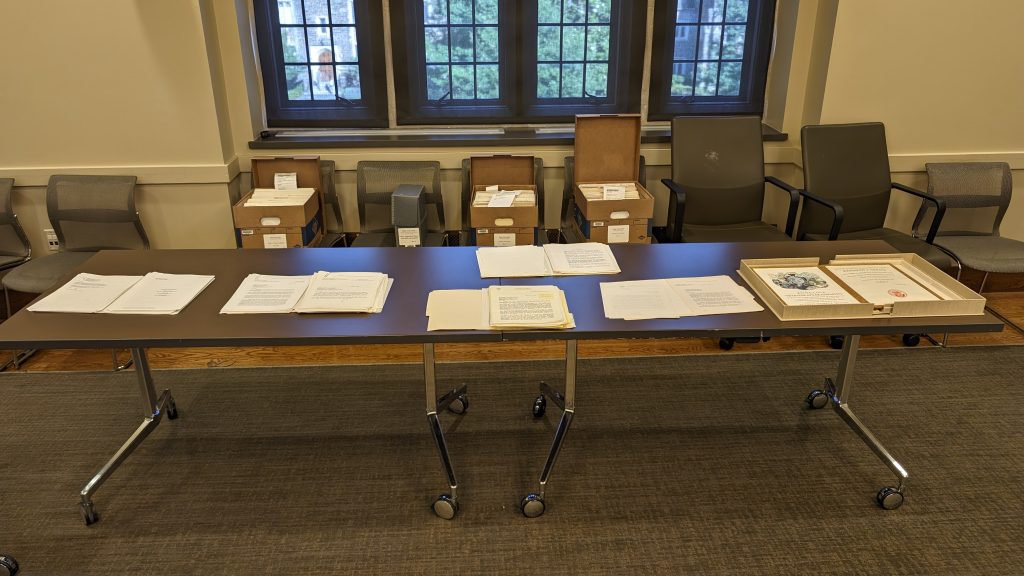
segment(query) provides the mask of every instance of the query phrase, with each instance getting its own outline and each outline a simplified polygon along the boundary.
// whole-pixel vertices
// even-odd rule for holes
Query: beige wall
[[[230,201],[246,183],[250,157],[269,153],[249,150],[248,143],[262,127],[261,97],[246,0],[107,0],[100,2],[41,0],[29,3],[0,2],[0,51],[18,55],[33,45],[32,58],[5,58],[5,90],[0,91],[0,109],[5,110],[5,137],[0,140],[0,176],[16,177],[15,204],[39,254],[44,254],[41,228],[46,227],[44,189],[47,176],[56,172],[134,174],[140,177],[139,207],[156,248],[233,246]],[[1024,52],[1012,26],[1024,16],[1024,6],[1013,0],[989,0],[982,10],[966,10],[960,0],[779,0],[792,36],[779,44],[791,48],[791,53],[776,53],[769,93],[772,122],[792,136],[788,142],[766,144],[768,172],[800,184],[798,128],[806,122],[885,121],[896,179],[922,185],[923,162],[971,158],[1004,160],[1024,170],[1024,116],[1016,109],[1024,83]],[[347,149],[309,150],[339,163],[338,182],[346,203],[347,229],[355,230],[354,167],[359,159],[438,159],[445,169],[443,180],[451,216],[456,217],[460,159],[473,154],[533,153],[544,159],[549,225],[555,224],[562,186],[562,160],[572,147],[539,148]],[[644,145],[650,187],[657,197],[657,224],[664,221],[665,189],[656,181],[669,174],[669,148],[665,145]],[[1004,234],[1024,240],[1024,191],[1020,191],[1004,225]],[[770,220],[781,222],[785,205],[776,194],[766,210]],[[907,207],[898,204],[892,225],[902,227]],[[1016,171],[1018,186],[1024,186],[1024,175]]]

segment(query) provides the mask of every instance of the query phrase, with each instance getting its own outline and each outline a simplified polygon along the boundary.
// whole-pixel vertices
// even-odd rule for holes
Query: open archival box
[[[477,290],[435,290],[429,294],[427,303],[428,331],[443,330],[501,330],[524,329],[562,329],[575,327],[574,319],[568,308],[563,291],[554,285],[539,286],[492,286]]]
[[[150,272],[143,276],[79,274],[44,298],[29,306],[28,310],[35,312],[95,313],[174,315],[183,309],[214,280],[214,276],[179,274],[169,274]]]
[[[905,317],[925,316],[979,315],[984,313],[985,299],[916,254],[870,254],[866,255],[838,255],[823,266],[817,258],[793,258],[741,260],[740,274],[744,279],[781,320],[864,318],[875,316]]]
[[[321,271],[309,276],[282,276],[251,274],[244,279],[238,288],[221,310],[222,314],[286,313],[381,313],[393,282],[386,274],[374,272],[327,272]]]

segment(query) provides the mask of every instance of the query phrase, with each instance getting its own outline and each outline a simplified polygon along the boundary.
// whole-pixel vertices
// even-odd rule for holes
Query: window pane
[[[676,26],[674,60],[692,60],[696,59],[697,30],[698,26]]]
[[[748,0],[729,0],[727,8],[726,21],[731,22],[746,22],[748,18],[749,6]]]
[[[278,15],[279,23],[283,25],[292,24],[302,24],[304,21],[301,10],[301,0],[279,0],[277,4],[278,10]]]
[[[281,28],[284,62],[292,63],[295,62],[307,62],[305,37],[303,28],[290,28]]]
[[[538,5],[538,23],[561,23],[561,0],[539,0]]]
[[[476,0],[476,24],[498,24],[498,0]]]
[[[590,0],[588,6],[588,22],[593,23],[609,23],[611,18],[611,0]]]
[[[427,98],[430,100],[439,100],[446,97],[450,97],[450,84],[449,69],[447,65],[426,65],[427,77]]]
[[[499,80],[499,69],[497,65],[482,65],[477,67],[477,99],[496,99],[500,97]]]
[[[587,45],[587,61],[607,61],[609,58],[610,30],[608,26],[588,26]]]
[[[443,27],[426,27],[424,32],[425,40],[425,53],[427,62],[449,62],[448,41],[448,29]]]
[[[562,64],[562,78],[561,97],[566,98],[578,98],[583,96],[583,64]]]
[[[559,81],[560,69],[560,64],[538,64],[537,98],[558,98],[560,91]]]
[[[305,15],[306,23],[310,25],[322,25],[326,26],[329,22],[328,17],[328,13],[327,0],[303,0],[303,4],[305,9]]]
[[[453,98],[458,99],[475,99],[475,89],[474,66],[470,65],[452,65],[452,80]]]
[[[584,23],[586,20],[586,0],[564,0],[564,9],[563,22],[572,23]]]
[[[358,66],[350,65],[336,66],[337,74],[337,89],[338,95],[348,100],[361,100],[361,89]]]
[[[721,71],[719,80],[718,93],[720,95],[735,96],[739,95],[741,79],[742,66],[742,62],[725,62],[721,64]]]
[[[563,28],[563,43],[562,60],[569,61],[580,61],[584,60],[584,44],[585,26],[567,26]]]
[[[335,89],[335,73],[334,66],[330,65],[319,65],[312,67],[313,87],[313,98],[316,100],[333,100],[336,98]]]
[[[424,8],[424,24],[447,24],[448,19],[447,10],[447,0],[423,0]]]
[[[307,43],[309,54],[309,62],[329,62],[333,60],[333,55],[329,28],[306,27],[307,39]],[[327,53],[325,57],[324,52]]]
[[[677,63],[673,65],[672,84],[670,94],[673,97],[688,97],[693,95],[693,87],[694,63]]]
[[[599,97],[607,97],[608,93],[608,64],[586,64],[586,92],[588,96]]]
[[[473,29],[470,27],[453,27],[450,32],[451,36],[451,56],[453,62],[472,62],[474,59],[474,48]]]
[[[720,56],[722,26],[700,26],[701,34],[699,50],[699,60],[718,60]]]
[[[717,82],[718,62],[702,62],[697,64],[697,77],[695,91],[696,96],[712,96],[716,95],[717,89]]]
[[[538,61],[556,61],[560,60],[560,56],[561,48],[559,35],[560,27],[556,26],[538,26]]]
[[[495,27],[476,27],[476,58],[478,62],[498,62],[498,29]]]
[[[331,8],[331,22],[336,25],[341,24],[354,24],[355,20],[353,0],[331,0],[330,4]]]
[[[678,0],[676,12],[676,23],[694,23],[698,22],[698,16],[700,0]]]
[[[305,66],[291,66],[285,66],[285,77],[289,100],[310,100],[309,75],[309,69]]]
[[[354,27],[337,27],[333,29],[334,50],[336,61],[341,62],[358,62],[356,31]]]
[[[744,43],[746,26],[726,26],[722,56],[723,59],[742,59],[744,51]]]
[[[473,9],[472,0],[450,0],[450,22],[453,24],[473,24]]]
[[[721,22],[724,17],[724,0],[704,0],[702,7],[701,22]]]

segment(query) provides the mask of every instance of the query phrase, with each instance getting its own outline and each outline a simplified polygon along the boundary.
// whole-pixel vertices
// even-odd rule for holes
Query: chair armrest
[[[661,181],[669,190],[668,218],[672,219],[667,224],[667,228],[672,231],[671,236],[666,238],[665,241],[678,243],[683,241],[683,226],[686,194],[682,186],[667,178],[666,178]]]
[[[893,182],[891,184],[892,188],[902,191],[921,198],[925,201],[934,204],[936,208],[936,214],[929,229],[926,239],[927,243],[932,244],[940,225],[946,211],[946,203],[944,199],[938,198],[930,194],[902,184]]]
[[[790,203],[787,214],[787,218],[785,232],[787,236],[792,236],[796,217],[799,200],[799,193],[797,189],[790,185],[772,176],[765,176],[765,182],[773,185],[780,189],[789,193],[790,197]]]
[[[844,214],[842,206],[832,201],[804,190],[800,189],[798,193],[805,198],[825,206],[833,211],[833,222],[829,234],[828,240],[835,240],[838,236],[842,225]]]

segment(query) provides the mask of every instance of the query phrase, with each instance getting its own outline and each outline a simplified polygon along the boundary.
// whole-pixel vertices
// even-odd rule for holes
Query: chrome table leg
[[[460,395],[464,398],[464,388],[454,391],[439,399],[436,390],[435,359],[433,343],[424,343],[423,348],[423,355],[426,409],[428,423],[443,466],[445,471],[450,491],[439,496],[433,504],[433,509],[436,515],[444,519],[453,519],[458,512],[457,482],[453,466],[438,415],[438,410],[446,408]]]

